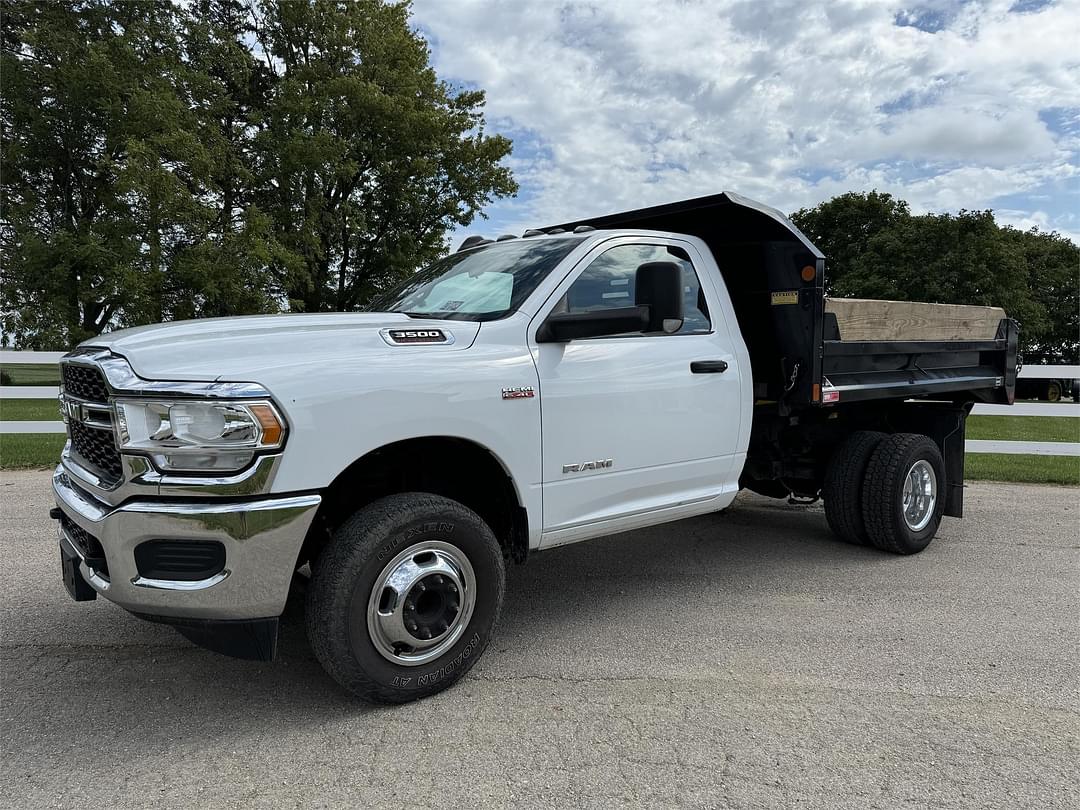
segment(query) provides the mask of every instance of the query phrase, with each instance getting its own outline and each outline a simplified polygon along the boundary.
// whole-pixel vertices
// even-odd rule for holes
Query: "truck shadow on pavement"
[[[867,549],[847,546],[831,538],[821,510],[744,497],[727,511],[536,554],[525,566],[511,566],[501,623],[485,655],[460,686],[422,703],[457,704],[486,682],[556,676],[569,671],[586,671],[598,661],[617,669],[655,665],[641,656],[666,657],[685,635],[686,616],[699,617],[705,628],[736,627],[759,620],[761,603],[808,589],[828,589],[859,568],[888,564],[891,558]],[[278,660],[268,664],[231,659],[196,648],[166,628],[150,624],[122,628],[130,640],[116,645],[107,641],[119,621],[137,621],[126,616],[86,618],[85,642],[74,647],[35,645],[37,658],[8,669],[6,690],[33,691],[33,679],[58,680],[54,699],[16,700],[8,732],[15,737],[42,735],[62,739],[74,723],[99,741],[126,735],[136,726],[157,738],[207,734],[211,724],[220,735],[252,734],[251,718],[259,717],[259,735],[272,734],[276,723],[304,723],[315,729],[336,718],[399,710],[411,716],[420,709],[371,707],[353,700],[325,674],[311,652],[304,631],[302,589],[295,589],[284,612]],[[716,666],[716,655],[700,648],[683,651],[683,656],[701,654],[700,667]],[[26,617],[38,637],[50,625],[49,617]],[[93,727],[85,727],[85,707],[93,707]],[[716,648],[726,643],[717,635]]]
[[[471,676],[499,678],[528,673],[543,661],[564,660],[568,645],[596,651],[610,644],[613,654],[626,636],[651,638],[658,646],[665,647],[684,632],[662,620],[664,616],[684,616],[698,611],[739,612],[750,602],[799,590],[816,581],[815,589],[827,589],[835,579],[822,572],[877,565],[890,559],[879,551],[842,544],[830,533],[820,506],[809,507],[745,495],[730,510],[535,553],[524,566],[509,564],[505,602],[495,636]],[[331,691],[341,692],[318,667],[306,639],[303,608],[304,590],[302,583],[291,594],[283,620],[278,659],[290,667],[315,667],[311,677],[328,683]]]
[[[495,637],[469,677],[506,680],[531,674],[567,660],[567,649],[587,650],[604,656],[619,667],[620,648],[628,654],[643,638],[658,648],[668,648],[684,632],[679,626],[684,616],[704,612],[736,619],[741,610],[750,621],[758,614],[754,603],[805,588],[809,582],[825,590],[836,580],[823,572],[883,564],[890,559],[877,551],[840,544],[828,530],[821,507],[796,506],[753,496],[743,496],[732,508],[719,513],[612,536],[534,554],[524,566],[509,565],[505,603]],[[235,661],[195,650],[191,653],[206,656],[208,666],[230,666],[245,670],[244,680],[291,693],[291,701],[304,701],[314,711],[381,711],[352,700],[322,671],[308,644],[304,624],[304,588],[302,582],[292,591],[282,622],[278,661],[270,665]]]

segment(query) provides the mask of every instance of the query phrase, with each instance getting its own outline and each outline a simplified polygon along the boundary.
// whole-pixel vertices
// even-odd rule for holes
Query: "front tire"
[[[868,465],[862,492],[863,518],[869,540],[880,549],[899,554],[918,553],[927,547],[935,535],[943,515],[946,480],[943,459],[936,443],[924,435],[901,433],[888,436],[876,448]]]
[[[338,683],[365,702],[403,703],[436,693],[456,682],[471,668],[490,641],[506,588],[502,550],[490,529],[478,515],[454,500],[425,493],[404,493],[383,498],[359,510],[337,529],[315,562],[305,610],[308,636],[317,659]]]

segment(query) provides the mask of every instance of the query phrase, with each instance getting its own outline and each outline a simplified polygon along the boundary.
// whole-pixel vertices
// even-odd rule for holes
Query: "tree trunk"
[[[342,257],[339,266],[339,271],[336,307],[337,311],[345,311],[348,309],[346,299],[348,265],[350,256],[350,242],[348,236],[348,222],[347,218],[343,213],[342,220],[341,234],[342,246]]]

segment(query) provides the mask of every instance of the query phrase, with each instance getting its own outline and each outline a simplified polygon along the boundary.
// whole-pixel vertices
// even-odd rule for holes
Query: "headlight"
[[[281,448],[285,435],[285,423],[270,402],[237,402],[194,400],[118,400],[116,404],[118,438],[121,450],[148,455],[161,470],[193,472],[236,471],[248,466],[257,451]]]

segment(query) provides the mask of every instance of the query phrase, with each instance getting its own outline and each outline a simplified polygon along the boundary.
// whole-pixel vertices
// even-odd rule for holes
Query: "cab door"
[[[711,286],[702,287],[697,268],[702,259],[691,244],[672,239],[624,237],[600,243],[568,276],[530,324],[531,346],[538,370],[542,419],[544,547],[633,526],[635,520],[660,510],[707,511],[716,498],[736,492],[743,459],[738,457],[742,404],[742,367]],[[675,334],[631,333],[556,343],[535,343],[535,333],[548,314],[634,306],[636,268],[654,261],[677,262],[683,271],[684,322]]]

